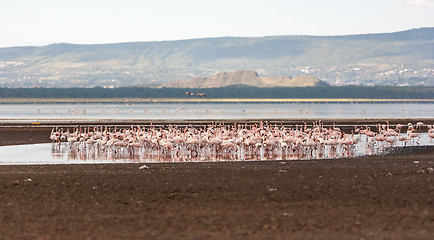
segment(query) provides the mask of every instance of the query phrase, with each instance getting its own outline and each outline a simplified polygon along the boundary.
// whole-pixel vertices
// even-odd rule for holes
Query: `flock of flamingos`
[[[388,147],[414,145],[419,143],[423,126],[427,128],[429,138],[434,139],[434,126],[426,125],[420,121],[414,125],[410,123],[406,125],[398,124],[392,127],[387,123],[374,126],[354,127],[348,134],[334,125],[324,126],[320,120],[309,125],[305,124],[292,127],[286,127],[282,125],[273,125],[263,122],[256,124],[244,124],[225,125],[221,123],[215,123],[205,126],[179,126],[157,127],[152,125],[147,127],[133,126],[129,128],[87,127],[79,127],[65,131],[61,128],[53,128],[50,138],[53,142],[53,150],[63,148],[84,159],[98,156],[109,157],[116,159],[152,159],[156,161],[174,162],[191,161],[248,160],[270,160],[313,159],[347,157],[357,156],[358,144],[362,141],[366,150],[365,155],[370,155]]]

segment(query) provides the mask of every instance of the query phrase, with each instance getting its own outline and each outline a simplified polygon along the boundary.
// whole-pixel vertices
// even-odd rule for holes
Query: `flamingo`
[[[391,128],[388,121],[384,124],[377,124],[377,131],[373,133],[368,126],[360,128],[355,126],[351,134],[347,134],[333,124],[333,127],[325,128],[321,121],[316,121],[309,125],[305,123],[301,126],[295,125],[295,128],[288,128],[282,125],[278,126],[262,121],[258,124],[251,124],[226,126],[221,123],[212,122],[209,126],[199,127],[189,126],[183,127],[168,125],[170,126],[157,128],[153,124],[149,127],[132,126],[125,129],[115,127],[111,129],[100,127],[76,127],[72,132],[53,127],[49,137],[55,143],[67,142],[70,146],[71,151],[75,142],[79,142],[79,151],[86,150],[86,146],[92,147],[94,153],[98,150],[104,151],[114,150],[118,154],[123,154],[122,149],[126,150],[135,157],[137,151],[143,149],[142,154],[151,154],[151,157],[162,156],[160,157],[184,160],[199,157],[203,159],[247,159],[251,158],[260,159],[267,159],[286,158],[296,159],[303,157],[311,158],[315,156],[322,157],[325,149],[329,148],[330,158],[339,155],[336,147],[340,145],[340,151],[346,156],[352,156],[357,149],[357,144],[360,140],[362,134],[366,135],[368,146],[373,146],[376,142],[380,143],[385,142],[390,146],[399,140],[404,146],[410,140],[419,144],[420,133],[416,132],[424,124],[416,124],[416,130],[411,123],[408,124],[407,137],[401,134],[402,125],[398,124],[396,128]],[[434,138],[434,126],[428,125],[428,137]]]
[[[417,122],[416,125],[416,130],[420,130],[421,128],[422,125],[423,127],[424,123],[422,122]]]
[[[419,142],[418,142],[420,138],[420,134],[418,133],[413,132],[408,135],[408,140],[412,140],[413,144],[414,143],[414,139],[417,138],[419,139],[415,141],[417,142],[415,143],[419,144]]]
[[[401,135],[400,129],[397,131],[398,135],[397,134],[398,141],[402,141],[401,142],[408,140],[407,139],[404,135]]]

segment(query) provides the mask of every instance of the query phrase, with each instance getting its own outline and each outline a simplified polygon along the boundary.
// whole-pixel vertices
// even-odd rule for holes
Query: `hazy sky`
[[[414,28],[434,26],[434,0],[291,0],[154,0],[150,1],[142,0],[37,0],[3,0],[0,6],[0,47],[32,45],[39,46],[57,42],[78,43],[106,43],[140,41],[154,41],[212,37],[235,36],[303,35],[338,35],[363,33],[393,32]]]

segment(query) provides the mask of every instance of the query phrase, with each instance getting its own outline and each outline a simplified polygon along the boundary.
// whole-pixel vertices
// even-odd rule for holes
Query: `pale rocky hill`
[[[231,72],[225,72],[216,74],[209,77],[196,77],[184,80],[179,80],[163,84],[159,87],[178,88],[214,88],[232,86],[239,86],[241,85],[259,87],[300,87],[323,86],[329,85],[328,84],[312,76],[308,76],[308,75],[291,78],[286,76],[277,76],[263,77],[259,76],[257,72],[250,70],[238,70]]]

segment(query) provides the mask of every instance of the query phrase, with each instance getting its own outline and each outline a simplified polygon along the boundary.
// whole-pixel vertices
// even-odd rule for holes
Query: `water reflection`
[[[368,143],[366,137],[362,137],[358,144],[351,148],[324,146],[297,151],[289,148],[279,148],[269,149],[265,147],[250,149],[246,148],[238,149],[229,149],[222,151],[213,148],[191,149],[185,147],[172,149],[169,151],[163,149],[149,148],[136,149],[124,148],[101,148],[96,146],[78,145],[71,146],[67,143],[57,144],[40,144],[9,146],[4,146],[0,147],[0,165],[37,164],[90,164],[113,163],[147,163],[182,162],[209,162],[232,161],[256,161],[279,160],[297,160],[330,159],[348,157],[353,157],[379,154],[383,152],[389,147],[393,146],[430,145],[434,145],[434,141],[428,137],[428,134],[422,133],[418,141],[398,142],[392,145],[386,143],[374,144]]]
[[[389,143],[385,142],[369,143],[367,137],[362,137],[356,145],[348,146],[344,145],[328,146],[330,145],[300,146],[299,148],[276,146],[278,147],[268,147],[264,146],[256,147],[247,147],[243,145],[239,147],[229,148],[221,148],[209,145],[194,148],[187,145],[179,145],[170,149],[151,147],[132,148],[128,147],[119,147],[119,148],[103,146],[80,144],[76,143],[72,145],[65,143],[57,144],[51,144],[51,149],[52,159],[60,163],[93,163],[97,162],[106,163],[158,163],[181,162],[210,162],[233,161],[256,161],[279,160],[300,160],[331,159],[374,155],[382,153],[390,147],[400,146],[423,145],[434,145],[434,141],[429,138],[427,134],[421,134],[421,138],[416,141]]]

